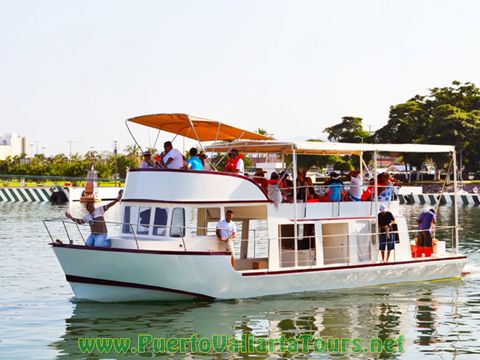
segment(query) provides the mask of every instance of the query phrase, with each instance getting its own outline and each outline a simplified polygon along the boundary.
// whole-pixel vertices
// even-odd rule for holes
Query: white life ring
[[[475,186],[473,189],[473,193],[477,194],[478,192],[478,188]]]

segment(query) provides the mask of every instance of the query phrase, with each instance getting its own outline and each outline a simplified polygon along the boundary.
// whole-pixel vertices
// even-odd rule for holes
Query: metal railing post
[[[129,224],[131,228],[131,230],[135,240],[137,249],[139,250],[140,249],[139,246],[138,241],[136,235],[134,231],[133,225],[131,224]]]

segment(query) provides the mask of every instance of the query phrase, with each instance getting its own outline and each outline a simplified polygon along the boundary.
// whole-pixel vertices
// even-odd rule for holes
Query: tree
[[[451,86],[430,89],[428,95],[417,95],[405,102],[390,107],[389,122],[374,134],[375,141],[390,143],[410,143],[447,144],[455,146],[460,158],[460,168],[465,157],[466,170],[474,171],[478,169],[480,157],[479,149],[480,145],[480,89],[470,82],[463,84],[455,80]],[[427,154],[406,154],[403,161],[420,166],[427,158]],[[430,155],[438,170],[444,168],[448,157],[444,155]]]
[[[328,140],[335,142],[344,142],[353,143],[368,142],[370,137],[370,133],[363,129],[362,122],[362,118],[358,117],[350,116],[342,117],[342,122],[338,124],[328,127],[324,130],[328,135]]]

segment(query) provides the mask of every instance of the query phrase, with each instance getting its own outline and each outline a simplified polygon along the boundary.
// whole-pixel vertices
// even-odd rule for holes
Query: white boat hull
[[[54,244],[54,250],[72,287],[77,300],[85,300],[107,302],[140,301],[167,301],[197,299],[235,299],[303,292],[323,291],[408,282],[423,281],[459,277],[466,262],[466,257],[460,256],[416,260],[382,264],[366,264],[350,266],[335,266],[273,271],[237,272],[232,268],[230,255],[223,253],[199,253],[144,251],[117,249],[104,249]]]

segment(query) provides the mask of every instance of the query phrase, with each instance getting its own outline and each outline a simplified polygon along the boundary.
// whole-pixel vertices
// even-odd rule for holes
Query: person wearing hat
[[[151,154],[149,151],[145,151],[143,154],[143,156],[144,160],[142,162],[140,166],[141,169],[145,169],[154,168],[155,166],[155,165],[151,158]]]
[[[207,159],[208,157],[203,150],[201,150],[198,156],[202,163],[203,169],[205,171],[210,171],[212,170],[208,160]]]
[[[86,202],[85,207],[86,205],[87,214],[82,218],[75,218],[67,211],[64,215],[78,224],[83,224],[88,223],[90,227],[91,233],[85,241],[86,246],[111,247],[111,241],[107,237],[107,227],[105,222],[104,213],[110,208],[121,200],[123,192],[123,190],[120,190],[116,199],[113,201],[103,206],[95,207],[93,199]]]
[[[393,223],[395,222],[395,219],[391,212],[387,211],[385,205],[381,204],[379,208],[380,210],[378,216],[379,238],[379,249],[381,253],[382,262],[388,262],[389,257],[391,252],[395,247],[394,234],[391,232]],[[385,258],[385,250],[387,253]]]

